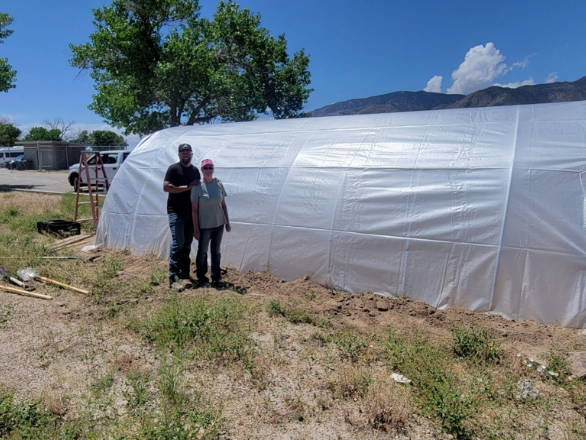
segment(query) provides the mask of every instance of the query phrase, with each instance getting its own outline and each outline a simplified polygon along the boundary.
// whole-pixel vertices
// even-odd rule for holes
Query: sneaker
[[[170,289],[177,292],[182,292],[185,288],[181,283],[176,281],[177,282],[173,282],[170,286]]]
[[[198,281],[196,285],[198,289],[199,288],[206,288],[211,286],[208,280],[203,280],[205,281]]]
[[[221,279],[217,280],[212,282],[212,287],[214,287],[220,289],[224,288],[225,286],[225,284],[223,280]]]
[[[197,285],[198,281],[191,278],[186,278],[188,279],[181,279],[181,282],[185,289],[189,289],[193,288]]]

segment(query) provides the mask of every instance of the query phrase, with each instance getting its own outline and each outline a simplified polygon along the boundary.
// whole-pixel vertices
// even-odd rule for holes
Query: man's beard
[[[181,160],[181,164],[185,166],[189,165],[191,161],[191,159],[189,158],[182,158]]]

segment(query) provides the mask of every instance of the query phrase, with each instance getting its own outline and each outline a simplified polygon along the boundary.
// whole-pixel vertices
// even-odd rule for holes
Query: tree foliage
[[[116,133],[111,131],[103,130],[95,130],[90,135],[90,139],[92,144],[98,146],[126,146],[128,145],[124,138]]]
[[[60,130],[56,128],[50,129],[43,127],[38,126],[36,127],[32,127],[22,140],[27,141],[62,141],[61,134]]]
[[[0,117],[0,146],[14,146],[16,142],[21,134],[21,130],[12,124],[9,120]]]
[[[72,128],[75,123],[72,121],[67,122],[66,124],[62,118],[55,118],[53,121],[45,120],[44,123],[48,128],[49,131],[54,130],[59,130],[59,136],[60,140],[69,140],[70,136],[70,132]]]
[[[7,58],[0,58],[0,92],[7,92],[11,88],[15,87],[16,72],[8,62]],[[0,44],[4,42],[4,39],[11,35],[14,31],[6,28],[12,23],[13,19],[6,13],[0,12]]]
[[[70,142],[75,143],[87,144],[91,144],[89,133],[87,130],[82,130],[77,133],[77,135],[70,139]]]
[[[71,65],[88,70],[95,81],[96,92],[89,107],[112,125],[125,128],[126,133],[145,134],[168,126],[189,125],[217,120],[226,121],[254,120],[260,113],[271,114],[277,119],[304,116],[302,109],[310,93],[309,59],[302,49],[289,58],[284,34],[275,39],[266,28],[260,27],[260,15],[241,8],[235,2],[220,0],[213,20],[200,17],[198,0],[114,0],[110,7],[94,10],[96,32],[90,35],[91,42],[79,45],[70,45],[72,52]]]
[[[124,137],[112,131],[102,130],[97,130],[90,133],[86,130],[82,130],[82,131],[78,133],[77,137],[71,140],[71,142],[87,144],[97,146],[129,146]]]

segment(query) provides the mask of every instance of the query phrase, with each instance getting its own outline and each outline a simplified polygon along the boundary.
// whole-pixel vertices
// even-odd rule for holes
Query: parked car
[[[0,167],[8,167],[9,162],[18,156],[24,154],[24,147],[20,146],[15,146],[13,147],[0,147]]]
[[[100,152],[101,156],[109,183],[111,183],[115,175],[122,164],[126,159],[130,153],[130,151],[122,150],[111,150],[109,151]],[[79,170],[80,165],[78,163],[69,167],[68,180],[75,190],[78,184],[87,185],[86,179],[87,181],[85,170]],[[95,183],[96,173],[96,154],[88,154],[87,162],[90,179],[91,182]],[[102,178],[102,173],[98,172],[98,177]]]
[[[7,168],[11,170],[18,169],[25,169],[26,161],[24,158],[24,154],[22,154],[15,157],[8,162],[7,167]]]

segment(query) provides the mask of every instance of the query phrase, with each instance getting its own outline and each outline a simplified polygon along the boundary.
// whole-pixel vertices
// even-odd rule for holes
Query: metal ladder
[[[106,195],[109,189],[109,182],[100,152],[93,152],[91,153],[81,153],[80,156],[78,181],[76,191],[76,204],[74,217],[74,221],[86,221],[93,220],[94,226],[97,228],[100,213],[102,206],[99,202],[99,197]],[[91,218],[78,219],[78,214],[79,206],[89,204],[92,215]],[[93,154],[95,158],[95,163],[88,165],[87,154]],[[87,194],[90,201],[80,201],[80,193]],[[81,186],[82,178],[82,173],[85,173],[83,180],[87,186]],[[93,174],[89,170],[93,171]]]

